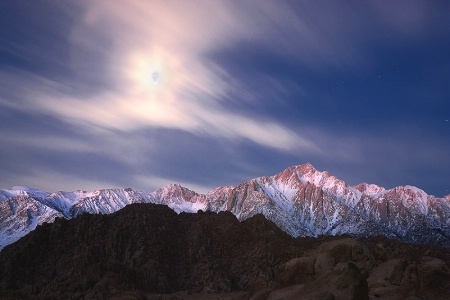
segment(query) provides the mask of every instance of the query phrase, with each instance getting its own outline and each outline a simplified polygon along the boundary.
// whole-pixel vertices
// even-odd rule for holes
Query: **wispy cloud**
[[[72,50],[71,67],[76,71],[83,72],[78,65],[83,58],[79,52],[96,53],[106,59],[110,87],[89,96],[79,97],[68,91],[64,83],[41,80],[25,98],[28,102],[22,104],[92,130],[106,129],[124,131],[130,131],[148,127],[160,127],[182,130],[197,134],[205,134],[237,140],[249,140],[261,145],[289,151],[302,149],[310,151],[318,149],[313,142],[269,118],[262,120],[231,112],[221,105],[222,98],[235,89],[223,78],[228,76],[225,70],[207,58],[206,54],[219,48],[238,41],[241,36],[252,33],[244,18],[233,15],[239,10],[222,2],[191,2],[182,5],[171,2],[155,2],[135,1],[126,5],[120,1],[113,3],[100,1],[88,4],[85,16],[72,32],[70,39]],[[107,42],[100,44],[96,36],[102,36]],[[15,86],[23,86],[29,82],[15,82]]]
[[[118,183],[100,179],[94,180],[91,178],[84,178],[75,174],[71,174],[67,172],[59,172],[49,168],[39,168],[34,170],[30,168],[26,174],[14,174],[11,176],[2,180],[3,188],[10,188],[16,186],[18,182],[25,183],[31,187],[37,188],[43,191],[51,192],[64,191],[74,191],[74,187],[88,191],[93,191],[99,189],[121,187],[116,185]],[[57,190],[54,190],[54,183],[57,182],[58,186]]]
[[[76,22],[70,36],[70,66],[79,76],[91,72],[107,72],[103,75],[109,82],[96,92],[89,95],[77,96],[67,82],[54,82],[39,78],[31,82],[14,82],[15,86],[33,86],[24,96],[29,106],[91,130],[110,130],[129,131],[149,127],[160,127],[182,130],[197,134],[205,134],[237,140],[248,140],[264,146],[290,151],[295,150],[318,151],[318,147],[300,132],[291,130],[284,125],[267,117],[257,118],[227,110],[221,102],[232,93],[249,93],[246,87],[232,82],[231,76],[226,69],[208,58],[209,54],[244,41],[260,44],[277,54],[292,57],[304,63],[312,63],[338,61],[350,57],[354,60],[359,56],[356,43],[347,43],[345,48],[338,45],[346,39],[339,29],[347,29],[361,21],[360,17],[337,18],[334,9],[344,10],[332,5],[321,10],[319,14],[331,16],[323,21],[315,22],[319,7],[307,5],[292,11],[287,2],[271,2],[245,10],[247,3],[238,4],[224,1],[198,1],[179,3],[168,1],[141,1],[123,2],[97,1],[86,3],[84,16]],[[292,86],[284,88],[286,84],[274,77],[261,76],[262,80],[278,91],[292,90]],[[84,60],[93,61],[87,54],[97,56],[105,65],[99,70],[85,69]],[[422,19],[423,15],[413,11],[397,27],[414,23],[410,20]],[[377,12],[384,16],[387,12],[377,6]]]
[[[133,178],[137,185],[147,187],[147,191],[153,191],[163,187],[169,184],[173,184],[174,182],[172,178],[166,178],[154,176],[148,176],[138,175]],[[198,193],[206,194],[217,186],[207,186],[198,184],[193,182],[180,180],[177,183],[184,187],[188,188]]]

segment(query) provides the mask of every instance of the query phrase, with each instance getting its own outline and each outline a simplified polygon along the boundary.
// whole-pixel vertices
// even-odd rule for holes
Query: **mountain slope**
[[[450,195],[443,198],[434,197],[415,187],[410,186],[398,187],[388,190],[372,184],[363,183],[353,187],[326,172],[317,171],[311,164],[290,167],[276,175],[256,178],[236,186],[219,187],[205,194],[199,194],[174,183],[150,193],[125,189],[105,189],[90,193],[83,191],[50,193],[24,187],[17,187],[10,190],[0,190],[0,249],[23,236],[44,222],[51,222],[57,217],[73,218],[83,213],[98,214],[108,214],[119,210],[132,203],[151,203],[167,205],[176,212],[193,212],[209,210],[214,212],[230,211],[241,221],[258,214],[262,214],[292,236],[308,236],[349,234],[361,236],[380,235],[415,243],[431,243],[450,247]]]
[[[245,219],[256,214],[261,213],[293,236],[317,236],[322,234],[333,235],[346,233],[365,236],[370,235],[384,235],[388,237],[416,243],[436,243],[450,247],[450,204],[448,197],[442,198],[427,195],[424,191],[412,186],[398,187],[388,190],[374,185],[362,184],[352,187],[326,172],[319,172],[310,164],[291,167],[274,176],[255,178],[232,189],[211,201],[210,206],[212,210],[228,210],[234,213],[240,219]]]
[[[75,297],[77,292],[86,292],[92,289],[101,291],[144,290],[165,293],[181,290],[217,291],[248,290],[258,272],[268,268],[273,269],[278,260],[286,260],[293,252],[289,244],[293,242],[291,237],[263,218],[254,218],[241,223],[230,212],[190,214],[177,214],[166,206],[149,204],[133,204],[113,214],[105,215],[85,214],[71,220],[58,219],[52,224],[44,224],[31,234],[0,253],[0,291],[16,290],[26,294],[40,294],[44,299],[50,295],[59,299]]]
[[[259,299],[334,299],[338,300],[391,299],[449,299],[450,294],[449,249],[427,245],[411,245],[380,237],[356,239],[345,237],[292,238],[260,214],[241,222],[231,212],[176,213],[165,205],[143,204],[132,204],[119,211],[105,215],[84,214],[70,220],[59,218],[52,224],[44,224],[20,240],[0,251],[0,299],[197,299],[211,300],[226,299],[230,300]]]

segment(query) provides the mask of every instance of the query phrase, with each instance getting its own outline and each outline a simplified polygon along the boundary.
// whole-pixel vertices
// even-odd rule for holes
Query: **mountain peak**
[[[288,167],[278,174],[274,176],[276,176],[280,174],[290,174],[294,173],[300,176],[302,176],[305,174],[307,174],[317,172],[317,169],[309,162],[304,164],[291,166]]]
[[[160,197],[165,198],[172,198],[183,199],[189,202],[193,198],[197,196],[199,196],[199,194],[185,187],[184,187],[177,183],[173,184],[169,184],[160,189],[156,190],[154,193]]]
[[[322,172],[318,170],[310,163],[305,163],[305,164],[294,166],[292,170],[296,173],[299,181],[304,184],[309,183],[319,187],[323,187],[326,185],[331,185],[335,184],[346,185],[346,183],[329,174],[329,172],[325,171]]]
[[[375,184],[361,183],[353,187],[362,193],[366,194],[370,196],[378,194],[386,190],[384,189],[386,188],[377,185]]]
[[[297,165],[293,167],[297,173],[306,174],[311,172],[315,172],[318,170],[310,163],[309,162],[299,165]]]

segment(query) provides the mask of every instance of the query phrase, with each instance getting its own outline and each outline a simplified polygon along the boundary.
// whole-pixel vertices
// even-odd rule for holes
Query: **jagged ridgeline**
[[[165,204],[177,212],[196,212],[200,210],[217,212],[222,211],[231,211],[240,221],[260,213],[293,237],[348,234],[359,236],[381,235],[407,242],[435,244],[450,247],[450,195],[442,198],[432,196],[413,186],[403,186],[387,190],[376,185],[363,183],[353,187],[326,172],[317,171],[311,164],[290,167],[276,175],[256,178],[236,186],[219,187],[205,194],[199,194],[174,183],[153,192],[143,192],[130,189],[107,189],[90,192],[83,191],[50,193],[24,187],[17,187],[10,190],[0,190],[0,249],[23,236],[44,222],[52,222],[57,217],[71,219],[82,213],[99,214],[108,214],[119,210],[132,203],[148,203]]]
[[[176,213],[166,206],[151,204],[132,204],[117,212],[106,215],[83,214],[70,220],[58,217],[52,224],[46,223],[15,243],[4,248],[0,253],[0,299],[230,299],[316,299],[357,300],[373,298],[380,299],[450,299],[450,274],[448,270],[450,255],[448,249],[435,246],[413,245],[390,240],[383,237],[359,238],[321,236],[317,238],[293,238],[259,214],[241,222],[230,212]]]

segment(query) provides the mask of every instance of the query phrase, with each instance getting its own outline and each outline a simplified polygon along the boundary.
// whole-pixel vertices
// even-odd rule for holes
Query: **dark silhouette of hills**
[[[4,248],[0,255],[0,299],[7,299],[370,299],[429,299],[450,299],[450,256],[449,249],[434,246],[406,244],[380,237],[357,239],[346,237],[293,238],[281,230],[272,222],[258,215],[241,222],[230,212],[201,212],[194,214],[183,213],[177,214],[167,206],[150,204],[132,204],[115,213],[108,215],[84,214],[70,220],[60,218],[51,224],[45,223],[15,243]]]

